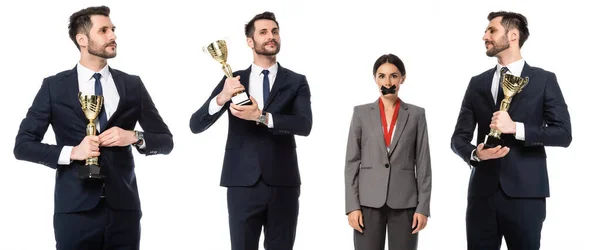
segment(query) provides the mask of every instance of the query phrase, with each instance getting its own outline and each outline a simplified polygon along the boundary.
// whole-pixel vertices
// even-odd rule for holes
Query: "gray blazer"
[[[430,200],[432,184],[431,164],[425,110],[417,106],[402,102],[397,121],[388,153],[385,143],[379,108],[379,98],[376,102],[355,107],[350,127],[347,146],[345,170],[345,186],[346,214],[363,206],[379,208],[386,204],[391,208],[396,209],[411,208],[416,207],[416,212],[430,217]]]

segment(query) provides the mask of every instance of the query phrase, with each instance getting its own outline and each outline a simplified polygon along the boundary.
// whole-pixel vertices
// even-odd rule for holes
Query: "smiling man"
[[[509,249],[518,249],[522,250],[539,249],[542,226],[546,215],[545,197],[549,197],[549,186],[545,146],[569,147],[572,139],[569,113],[555,74],[540,68],[529,66],[521,56],[521,48],[529,36],[528,21],[522,14],[501,11],[489,13],[487,26],[483,38],[487,56],[497,58],[497,66],[472,78],[466,91],[451,141],[451,149],[472,167],[468,193],[468,199],[466,221],[468,249],[500,249],[503,236]],[[514,96],[507,111],[499,111],[504,95],[502,84],[502,78],[505,73],[530,80],[520,93]],[[504,144],[495,147],[485,146],[484,139],[491,129],[499,130]],[[477,146],[470,144],[477,125]]]
[[[116,56],[117,47],[115,29],[109,17],[110,9],[104,6],[83,9],[70,16],[69,36],[80,51],[80,60],[74,68],[44,79],[40,89],[20,126],[13,153],[17,159],[42,164],[56,170],[54,216],[54,228],[57,250],[139,249],[141,209],[137,186],[132,147],[144,155],[169,154],[173,147],[173,139],[168,127],[163,121],[140,77],[122,72],[108,66],[107,60]],[[104,103],[96,120],[97,136],[91,136],[86,133],[87,120],[82,110],[78,96],[80,92],[85,95],[103,95]],[[86,159],[98,156],[99,173],[87,174]],[[50,124],[54,129],[57,145],[50,145],[41,142]],[[133,131],[138,121],[144,131]]]
[[[191,131],[196,134],[207,130],[223,113],[228,112],[229,128],[220,185],[228,187],[227,194],[231,245],[234,250],[257,250],[262,226],[265,233],[265,249],[292,250],[294,243],[299,206],[300,178],[296,152],[295,135],[308,136],[312,127],[312,116],[309,86],[305,76],[294,72],[281,66],[276,59],[281,43],[278,23],[273,13],[265,12],[255,16],[245,27],[247,44],[253,51],[254,59],[252,65],[245,70],[234,73],[235,78],[223,78],[204,105],[192,115],[190,122]],[[234,94],[245,90],[250,93],[251,105],[237,105],[231,101]]]

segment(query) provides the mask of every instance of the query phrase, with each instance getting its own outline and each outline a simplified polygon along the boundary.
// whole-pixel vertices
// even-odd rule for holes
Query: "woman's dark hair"
[[[393,54],[384,54],[376,60],[376,61],[373,68],[373,74],[375,77],[378,68],[385,63],[390,63],[396,66],[399,70],[402,76],[404,76],[406,72],[405,67],[401,59],[400,58]]]

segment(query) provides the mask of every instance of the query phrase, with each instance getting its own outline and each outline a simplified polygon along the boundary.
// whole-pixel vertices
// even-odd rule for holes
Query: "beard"
[[[97,56],[106,59],[108,59],[116,57],[116,46],[114,52],[108,52],[107,53],[106,48],[111,45],[116,45],[116,42],[110,42],[103,45],[99,45],[92,40],[88,38],[89,40],[89,44],[87,49],[89,54]]]
[[[492,44],[492,48],[486,51],[486,55],[490,57],[496,56],[499,53],[509,48],[510,46],[506,33],[497,43],[495,41],[489,42]]]
[[[270,40],[264,43],[259,46],[253,38],[254,44],[254,51],[259,55],[269,56],[273,56],[278,54],[280,50],[280,47],[278,42],[274,40]],[[275,51],[270,51],[265,48],[269,45],[266,44],[271,42],[274,43],[276,48]]]

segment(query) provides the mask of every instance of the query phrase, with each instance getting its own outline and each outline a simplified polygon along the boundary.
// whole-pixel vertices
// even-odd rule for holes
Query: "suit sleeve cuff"
[[[70,155],[73,148],[73,146],[63,146],[63,147],[60,153],[58,161],[58,165],[68,165],[72,162],[70,159]]]
[[[524,141],[525,139],[525,131],[524,124],[520,122],[515,122],[516,124],[516,129],[515,138],[518,140]]]
[[[209,115],[213,115],[219,112],[219,111],[224,107],[217,104],[217,96],[215,96],[211,102],[210,102],[208,111]]]

